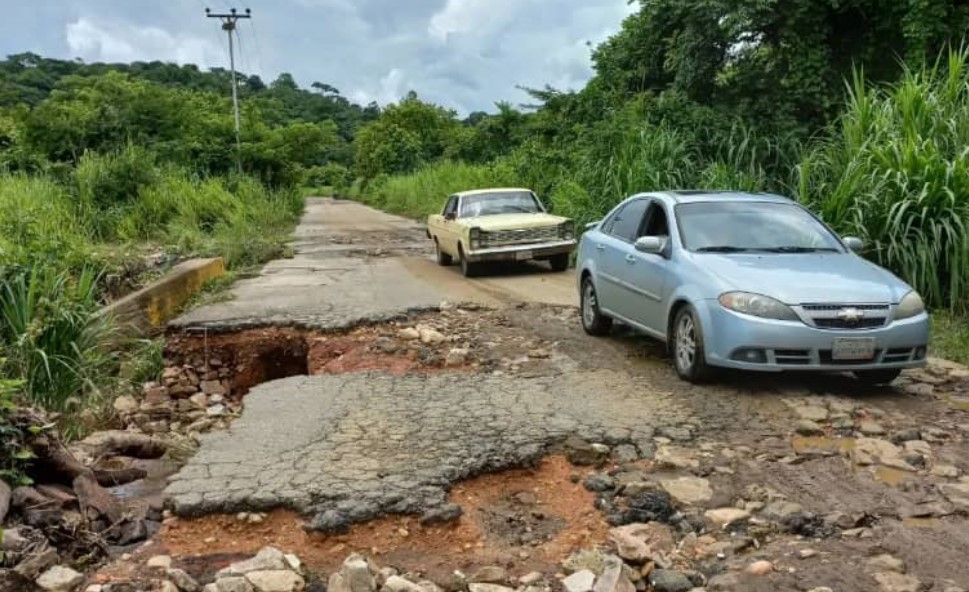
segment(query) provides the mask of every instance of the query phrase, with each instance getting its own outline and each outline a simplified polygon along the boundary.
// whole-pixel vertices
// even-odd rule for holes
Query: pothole
[[[292,550],[313,568],[331,570],[339,566],[349,553],[357,552],[376,557],[401,569],[423,570],[433,579],[444,582],[456,567],[463,569],[514,562],[517,571],[554,571],[560,561],[574,549],[603,541],[608,528],[601,513],[594,508],[595,495],[570,478],[576,469],[562,456],[554,455],[542,459],[535,467],[484,474],[455,484],[448,495],[448,501],[460,505],[465,512],[457,522],[446,525],[423,526],[416,516],[393,515],[354,525],[346,535],[326,535],[305,532],[303,518],[291,511],[279,510],[269,513],[261,523],[253,524],[234,515],[215,515],[192,519],[171,520],[163,529],[158,539],[159,550],[179,556],[211,556],[216,558],[256,553],[262,546],[271,545]]]

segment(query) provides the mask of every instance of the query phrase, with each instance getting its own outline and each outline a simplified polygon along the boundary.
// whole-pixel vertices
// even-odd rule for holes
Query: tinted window
[[[657,202],[653,202],[650,206],[647,215],[647,220],[645,228],[640,236],[653,236],[657,237],[668,236],[670,235],[667,216],[664,207]]]
[[[807,211],[795,204],[760,202],[703,202],[677,205],[676,211],[681,237],[685,247],[692,251],[755,251],[770,252],[831,251],[844,252],[840,242],[825,226]]]
[[[615,216],[611,223],[610,228],[606,231],[610,234],[628,242],[634,242],[637,237],[646,209],[650,202],[647,200],[636,200],[623,207]]]

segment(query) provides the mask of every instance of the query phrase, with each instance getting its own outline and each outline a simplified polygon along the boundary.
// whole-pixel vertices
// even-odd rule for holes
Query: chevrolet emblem
[[[845,308],[838,312],[838,318],[849,325],[855,325],[860,323],[864,319],[865,315],[864,311],[860,309],[852,307]]]

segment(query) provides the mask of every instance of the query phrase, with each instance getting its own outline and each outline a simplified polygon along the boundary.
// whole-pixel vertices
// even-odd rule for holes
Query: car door
[[[456,195],[451,195],[448,199],[440,217],[439,230],[437,234],[440,247],[443,251],[453,257],[457,257],[457,224],[456,219],[459,203],[459,197]]]
[[[594,246],[598,253],[598,276],[597,289],[600,308],[608,314],[629,319],[627,314],[631,307],[629,292],[623,285],[628,265],[626,258],[639,231],[649,202],[646,198],[632,199],[620,208],[605,225]]]
[[[670,261],[666,255],[644,253],[635,249],[634,242],[628,249],[623,259],[626,265],[622,286],[626,293],[626,297],[623,301],[628,308],[624,308],[625,316],[658,336],[666,335],[665,300],[670,284]],[[667,240],[667,249],[671,249],[668,211],[660,200],[653,199],[649,202],[642,225],[636,237],[651,236]]]

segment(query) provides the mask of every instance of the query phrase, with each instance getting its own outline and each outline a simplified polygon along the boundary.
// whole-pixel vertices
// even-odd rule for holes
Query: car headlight
[[[478,227],[472,227],[469,232],[469,236],[471,247],[472,249],[480,247],[480,243],[482,242],[482,230]]]
[[[895,318],[898,320],[910,318],[916,316],[925,312],[925,308],[924,303],[921,297],[917,292],[913,290],[903,297],[896,310]]]
[[[730,292],[722,294],[719,298],[719,304],[728,309],[740,313],[758,317],[778,320],[793,321],[800,320],[791,308],[775,299],[757,294],[742,292]]]
[[[573,239],[575,236],[574,222],[570,221],[565,221],[560,227],[560,237],[564,239],[569,240]]]

